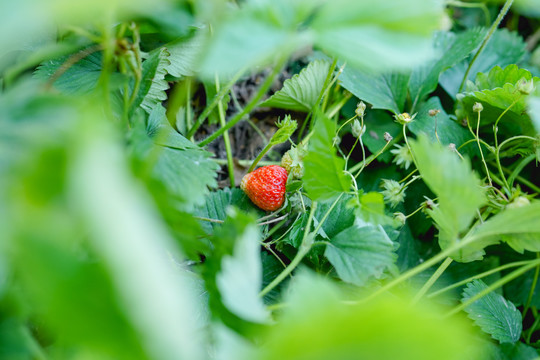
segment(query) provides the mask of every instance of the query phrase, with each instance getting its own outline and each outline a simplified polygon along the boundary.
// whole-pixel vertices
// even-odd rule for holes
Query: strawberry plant
[[[538,359],[540,355],[540,39],[539,1],[262,0],[46,1],[26,0],[0,5],[0,307],[0,359]]]

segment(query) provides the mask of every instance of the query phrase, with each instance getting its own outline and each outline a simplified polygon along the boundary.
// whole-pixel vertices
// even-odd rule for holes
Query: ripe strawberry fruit
[[[253,203],[263,210],[272,211],[279,209],[284,202],[286,189],[287,176],[287,172],[283,167],[276,165],[272,165],[259,168],[252,172],[245,175],[242,179],[240,187],[246,193]]]

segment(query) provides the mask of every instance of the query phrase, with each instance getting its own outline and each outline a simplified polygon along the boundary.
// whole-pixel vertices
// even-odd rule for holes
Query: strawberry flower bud
[[[473,106],[473,112],[479,113],[480,112],[483,110],[483,106],[480,102],[476,102]]]
[[[412,117],[407,113],[405,111],[405,113],[394,115],[395,121],[403,125],[406,124],[407,124],[413,121],[416,115],[415,113]]]

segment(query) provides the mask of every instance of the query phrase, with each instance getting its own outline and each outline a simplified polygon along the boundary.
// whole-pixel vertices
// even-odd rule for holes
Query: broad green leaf
[[[330,65],[326,60],[315,60],[307,65],[300,73],[295,75],[290,79],[285,80],[282,88],[261,104],[261,106],[266,106],[292,110],[308,112],[312,110],[323,88],[324,83],[329,71]]]
[[[200,66],[200,74],[207,79],[213,79],[216,73],[223,77],[230,77],[239,70],[269,63],[278,52],[284,55],[292,50],[297,38],[296,34],[273,23],[267,19],[254,17],[251,9],[246,5],[245,8],[225,15],[224,19],[221,23],[216,25],[215,30],[207,43]]]
[[[467,228],[475,215],[477,210],[485,201],[485,196],[481,187],[481,183],[477,176],[473,173],[468,159],[462,160],[448,149],[437,143],[430,143],[426,136],[420,136],[417,141],[410,141],[418,169],[423,180],[438,197],[438,206],[429,212],[437,224],[440,231],[439,238],[439,243],[442,249],[446,249],[460,239],[460,232]],[[482,247],[475,249],[472,245],[453,256],[456,261],[465,262],[481,259],[484,253]]]
[[[323,200],[331,198],[341,193],[349,190],[351,183],[351,178],[343,173],[345,162],[343,159],[336,156],[336,150],[333,146],[333,138],[336,132],[336,126],[332,121],[324,116],[318,116],[314,129],[314,133],[310,140],[309,145],[308,153],[304,160],[305,171],[304,182],[306,189],[312,200]]]
[[[389,110],[396,114],[403,113],[407,93],[407,87],[409,80],[409,74],[389,73],[378,74],[378,73],[365,70],[358,70],[347,65],[339,78],[342,86],[360,99],[371,104],[374,109],[382,109]]]
[[[297,120],[291,120],[290,115],[286,115],[284,119],[276,122],[278,129],[272,136],[269,142],[272,146],[274,146],[285,142],[292,136],[295,131],[297,127]]]
[[[475,231],[470,235],[478,239],[487,238],[501,239],[509,244],[515,250],[521,253],[525,250],[536,252],[540,250],[540,221],[538,221],[540,214],[540,201],[534,201],[531,204],[516,208],[508,208],[494,216],[475,229]]]
[[[200,337],[196,333],[196,308],[193,294],[186,291],[189,276],[186,270],[175,267],[170,263],[163,261],[163,255],[168,252],[173,256],[179,256],[164,224],[156,215],[155,210],[148,197],[129,174],[121,147],[112,141],[105,126],[97,126],[94,118],[89,116],[77,149],[77,160],[68,171],[72,185],[70,195],[90,230],[93,245],[104,260],[111,272],[112,281],[119,294],[119,300],[124,306],[136,329],[146,339],[143,343],[151,357],[201,358]],[[160,299],[160,306],[154,306],[156,299]]]
[[[431,142],[435,142],[439,141],[444,145],[455,144],[457,148],[462,144],[472,138],[470,132],[465,128],[449,118],[442,105],[438,97],[431,97],[425,102],[419,110],[414,120],[408,125],[408,129],[416,135],[425,134]],[[461,153],[474,150],[474,147],[471,145],[464,148],[464,150],[460,150]],[[435,110],[440,111],[434,116],[429,115],[430,110]]]
[[[333,265],[342,280],[360,286],[364,286],[371,278],[380,279],[384,271],[393,265],[397,259],[394,249],[394,244],[388,237],[382,227],[369,226],[353,226],[343,231],[331,238],[327,246],[324,254]]]
[[[516,342],[518,343],[512,345],[507,343],[501,344],[500,343],[499,348],[503,356],[502,360],[538,360],[540,356],[537,350],[533,347],[525,344],[521,342]]]
[[[91,53],[69,67],[58,78],[54,83],[54,87],[64,93],[69,95],[74,94],[78,95],[87,94],[94,90],[101,74],[102,66],[102,56],[101,52],[91,52]],[[62,67],[69,58],[69,56],[65,56],[60,58],[46,61],[38,67],[34,74],[35,78],[45,81],[49,81],[54,74]],[[111,77],[112,84],[118,86],[127,80],[124,75],[114,72]]]
[[[521,314],[512,303],[508,301],[502,296],[493,292],[491,292],[474,302],[465,309],[469,316],[483,331],[502,343],[514,343],[519,340],[522,330],[522,318]],[[474,280],[463,290],[462,302],[466,301],[489,287],[481,280]]]
[[[433,41],[435,49],[437,53],[437,57],[427,63],[415,68],[411,75],[409,86],[410,95],[414,104],[418,104],[423,98],[436,89],[439,79],[440,74],[447,69],[461,61],[473,51],[482,41],[485,34],[485,29],[481,28],[474,28],[456,35],[454,32],[439,32],[435,34]]]
[[[209,158],[211,154],[199,148],[174,148],[167,146],[162,146],[154,144],[151,138],[147,136],[146,131],[137,123],[132,134],[132,151],[136,159],[142,163],[139,171],[147,171],[144,164],[149,161],[154,161],[151,171],[151,179],[149,183],[155,190],[162,189],[168,193],[172,201],[176,202],[177,210],[190,211],[197,205],[203,205],[205,195],[209,193],[209,188],[217,187],[216,176],[216,170],[220,167]],[[173,137],[182,137],[179,133]]]
[[[326,1],[318,10],[313,19],[311,25],[315,33],[315,45],[321,48],[329,54],[346,62],[347,66],[379,72],[410,68],[430,58],[433,54],[430,37],[432,32],[438,29],[443,12],[442,2],[417,0],[405,2],[397,0],[380,1],[376,0],[355,1],[351,0]]]
[[[144,61],[142,65],[142,77],[140,86],[133,107],[141,106],[149,114],[158,104],[167,99],[167,95],[165,92],[169,87],[168,82],[164,79],[167,72],[166,68],[170,63],[168,59],[169,53],[165,48],[160,48],[150,54],[149,58]]]
[[[195,214],[198,216],[210,219],[224,221],[227,215],[227,209],[232,206],[246,212],[254,212],[260,215],[263,212],[253,205],[245,193],[238,188],[224,188],[210,193],[206,195],[204,204],[195,208]],[[212,234],[216,228],[221,226],[220,224],[206,221],[201,221],[201,224],[206,233]]]
[[[526,52],[526,45],[522,37],[516,32],[511,32],[506,29],[497,29],[482,52],[476,60],[469,73],[467,80],[474,80],[479,72],[486,73],[496,66],[505,67],[511,64],[517,64]],[[460,86],[471,58],[474,54],[471,54],[468,59],[450,68],[441,74],[439,80],[441,85],[452,98],[455,98],[459,91]]]
[[[208,37],[207,32],[200,30],[193,37],[187,40],[183,39],[180,39],[166,45],[165,46],[169,54],[168,58],[170,62],[166,67],[166,71],[171,75],[178,78],[195,75],[198,70],[200,57]]]
[[[331,238],[335,236],[339,233],[353,225],[355,220],[355,216],[354,209],[348,206],[348,203],[352,196],[344,195],[338,202],[328,216],[322,226],[322,229],[327,237],[327,238]],[[315,213],[315,217],[317,220],[321,220],[331,207],[333,201],[328,200],[318,203]]]
[[[445,325],[441,326],[440,318],[441,312],[429,305],[411,306],[410,299],[403,299],[397,296],[380,298],[376,301],[357,305],[351,304],[344,305],[343,296],[330,281],[317,274],[298,274],[291,283],[289,292],[285,301],[288,305],[281,315],[278,323],[270,329],[263,341],[264,345],[259,352],[247,358],[264,360],[277,359],[299,360],[304,359],[316,360],[331,359],[358,359],[385,360],[390,359],[417,360],[482,358],[480,349],[476,346],[473,329],[462,318],[454,317],[445,320]]]
[[[529,115],[533,121],[533,125],[535,129],[537,134],[540,134],[540,97],[529,97],[528,107],[527,107]]]
[[[269,313],[259,295],[262,285],[262,267],[260,255],[260,234],[257,226],[253,221],[243,227],[242,232],[237,233],[232,255],[224,255],[221,261],[221,269],[216,278],[216,284],[221,294],[221,298],[224,305],[234,314],[245,320],[258,323],[264,323],[269,321]],[[248,221],[245,215],[239,216],[233,211],[229,211],[229,218],[225,221],[232,221],[231,218],[235,221]]]

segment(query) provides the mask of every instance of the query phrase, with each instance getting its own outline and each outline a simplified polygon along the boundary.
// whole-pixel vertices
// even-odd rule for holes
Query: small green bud
[[[341,142],[341,137],[340,139],[339,135],[336,135],[333,139],[333,144],[334,146],[338,146]]]
[[[475,105],[474,103],[472,110],[473,108],[473,112],[479,113],[479,112],[483,111],[483,105],[479,102],[475,102]]]
[[[393,214],[395,219],[401,223],[403,225],[405,225],[407,217],[402,213],[401,212],[397,212]]]
[[[355,119],[353,122],[352,127],[352,135],[357,138],[361,137],[365,132],[366,128],[366,126],[361,124],[359,120]]]
[[[440,113],[441,110],[437,109],[430,109],[428,112],[429,116],[433,117]]]
[[[365,114],[366,104],[364,102],[360,101],[358,104],[356,109],[355,112],[358,117],[363,118],[364,114]]]
[[[381,186],[384,190],[381,192],[383,195],[385,200],[393,207],[397,206],[400,203],[404,201],[405,197],[405,193],[406,187],[394,180],[383,179]]]
[[[534,84],[533,79],[527,80],[525,78],[521,78],[517,83],[516,86],[517,90],[521,93],[525,95],[527,95],[534,91]]]
[[[450,143],[448,146],[448,147],[451,151],[456,152],[457,150],[456,145],[454,143]]]
[[[298,147],[293,147],[284,154],[281,161],[281,166],[286,169],[291,179],[300,179],[303,177],[304,173],[303,159],[307,152],[303,145],[299,145]]]
[[[394,115],[395,121],[403,125],[406,124],[407,124],[413,121],[416,115],[415,113],[411,118],[410,114],[406,113],[401,113],[403,114]]]
[[[506,206],[509,209],[513,209],[526,206],[530,204],[530,200],[526,197],[522,196],[519,196]]]

